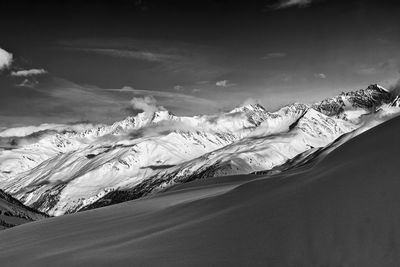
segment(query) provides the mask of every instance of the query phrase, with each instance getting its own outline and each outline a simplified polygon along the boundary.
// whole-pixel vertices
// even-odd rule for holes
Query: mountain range
[[[111,206],[25,224],[0,232],[0,261],[2,266],[207,266],[361,266],[369,267],[384,266],[400,266],[399,252],[400,234],[398,227],[400,220],[400,180],[398,176],[400,170],[398,153],[400,146],[398,135],[400,131],[400,118],[396,117],[363,133],[347,134],[332,143],[334,150],[329,152],[329,147],[320,149],[320,154],[311,163],[273,175],[239,175],[197,180],[189,183],[175,185],[165,192]]]
[[[168,111],[144,112],[109,125],[80,124],[76,125],[48,124],[37,126],[6,129],[0,133],[0,188],[20,201],[25,205],[44,213],[55,216],[96,208],[142,197],[167,190],[175,185],[199,179],[242,174],[274,174],[303,165],[338,146],[362,132],[396,115],[400,110],[400,100],[388,90],[375,84],[363,89],[346,93],[312,104],[294,103],[271,113],[259,104],[245,105],[223,113],[190,117],[177,116]]]

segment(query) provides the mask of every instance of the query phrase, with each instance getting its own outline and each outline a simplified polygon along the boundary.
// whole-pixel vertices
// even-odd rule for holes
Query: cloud
[[[197,81],[212,80],[231,71],[231,66],[228,67],[221,63],[215,64],[225,55],[221,52],[222,48],[211,45],[198,44],[162,38],[85,38],[83,39],[74,39],[58,41],[54,49],[58,49],[72,51],[109,56],[108,57],[138,60],[151,64],[155,73],[164,72],[168,74],[170,78],[176,78],[177,81],[183,77],[190,77],[190,80]]]
[[[211,82],[206,80],[205,80],[203,81],[199,81],[195,83],[201,85],[205,84],[209,84]]]
[[[379,73],[380,71],[380,69],[376,67],[364,67],[366,68],[361,68],[356,70],[357,73],[363,75],[374,75]]]
[[[220,80],[222,81],[217,81],[216,84],[216,86],[222,87],[226,87],[228,83],[228,81],[226,80]]]
[[[197,93],[201,92],[201,89],[195,88],[193,90],[192,88],[192,93]]]
[[[183,91],[184,89],[184,87],[180,85],[177,85],[173,87],[175,89],[173,90],[179,91]]]
[[[275,9],[280,9],[287,8],[295,6],[300,7],[304,7],[310,4],[314,0],[281,0],[275,7]]]
[[[129,50],[109,48],[67,48],[70,50],[82,51],[90,53],[94,53],[107,56],[127,58],[142,60],[152,62],[162,62],[174,60],[178,59],[178,55],[172,55],[163,53],[159,53],[147,51],[135,50]]]
[[[36,79],[24,79],[21,83],[17,84],[16,85],[16,86],[21,87],[35,88],[39,83]]]
[[[229,82],[229,80],[220,80],[222,81],[217,81],[216,84],[216,86],[221,87],[228,87],[236,85],[234,84]]]
[[[165,110],[165,108],[161,106],[157,106],[157,100],[152,96],[147,96],[143,97],[134,97],[130,102],[131,105],[134,110],[141,110],[145,112],[146,113],[153,113],[160,110]]]
[[[97,125],[89,123],[83,123],[65,124],[46,123],[35,126],[36,125],[8,128],[2,131],[0,129],[0,137],[17,137],[32,136],[34,133],[37,136],[47,131],[57,132],[74,131],[79,132],[96,127]]]
[[[13,55],[5,50],[1,48],[0,49],[0,70],[1,70],[10,66],[12,62],[13,58]]]
[[[8,90],[0,98],[0,105],[1,109],[0,120],[0,127],[7,124],[7,127],[28,125],[44,123],[67,123],[73,121],[89,121],[95,123],[112,123],[123,118],[128,115],[137,114],[138,110],[134,109],[130,101],[133,97],[143,99],[134,101],[135,107],[142,109],[146,107],[146,111],[162,110],[162,106],[174,113],[181,115],[193,115],[214,112],[221,106],[214,101],[191,94],[184,94],[180,92],[172,91],[142,90],[137,89],[127,86],[117,89],[107,88],[103,88],[86,84],[80,85],[67,80],[55,77],[49,77],[35,86],[34,84],[30,85],[28,81],[23,82],[17,87],[10,84],[10,86],[1,87],[2,91]],[[157,100],[155,104],[153,100],[148,101],[153,97]],[[148,104],[140,106],[141,102]],[[30,81],[36,77],[29,77]],[[34,86],[34,88],[27,88],[27,86]],[[21,98],[22,94],[27,97]]]
[[[133,139],[136,139],[146,137],[164,136],[176,131],[182,131],[205,130],[200,126],[194,127],[191,125],[182,121],[176,121],[167,120],[163,121],[160,121],[155,124],[153,124],[137,129],[133,130],[128,133],[128,136]]]
[[[47,72],[46,70],[42,69],[30,69],[28,70],[23,70],[15,71],[11,72],[12,77],[13,76],[20,77],[24,77],[38,75],[46,74]]]
[[[327,78],[326,74],[322,73],[317,73],[316,72],[315,77],[322,79],[326,79]]]
[[[124,86],[120,89],[119,90],[119,91],[124,92],[130,92],[135,91],[135,89],[129,86]],[[118,90],[117,88],[116,90]]]
[[[266,60],[270,59],[279,58],[285,57],[288,55],[285,53],[279,52],[275,52],[273,53],[269,53],[265,56],[260,59]]]
[[[39,83],[39,82],[35,77],[35,76],[42,75],[47,73],[47,71],[43,69],[29,69],[27,70],[11,71],[11,76],[20,78],[24,78],[23,80],[16,84],[16,86],[20,87],[35,88]]]

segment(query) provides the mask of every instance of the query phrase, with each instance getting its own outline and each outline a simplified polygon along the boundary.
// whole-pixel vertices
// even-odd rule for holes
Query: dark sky
[[[191,115],[199,113],[210,113],[228,109],[246,102],[259,102],[271,111],[290,102],[310,102],[345,91],[363,88],[372,83],[390,84],[399,78],[400,50],[400,10],[398,1],[373,0],[369,1],[311,0],[244,1],[211,0],[191,1],[166,0],[160,1],[143,0],[83,1],[29,1],[1,1],[0,35],[0,127],[55,122],[75,122],[79,121],[110,122],[120,119],[132,112],[130,101],[133,97],[162,106],[179,115]],[[12,62],[6,58],[12,53]]]

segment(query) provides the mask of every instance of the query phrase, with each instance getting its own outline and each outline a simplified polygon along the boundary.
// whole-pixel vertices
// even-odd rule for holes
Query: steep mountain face
[[[283,164],[290,159],[303,152],[319,147],[323,147],[345,133],[355,129],[354,125],[332,118],[330,118],[310,108],[295,122],[291,126],[289,131],[283,132],[278,135],[264,135],[262,129],[258,129],[244,138],[236,142],[192,160],[160,171],[156,174],[131,188],[121,188],[118,190],[110,192],[95,202],[83,208],[85,210],[122,202],[133,199],[139,198],[152,192],[166,188],[178,183],[182,183],[198,179],[236,174],[245,174],[264,170],[268,170],[276,166]]]
[[[400,96],[396,96],[396,97],[391,104],[392,107],[400,107]]]
[[[320,102],[313,105],[312,106],[314,109],[326,115],[331,116],[335,116],[347,120],[358,120],[360,115],[377,110],[375,109],[383,104],[387,104],[393,102],[393,95],[386,89],[376,84],[374,84],[369,86],[365,89],[361,89],[356,91],[350,92],[343,92],[338,96],[331,98],[326,99]]]
[[[176,116],[167,111],[161,111],[149,114],[141,113],[134,117],[129,117],[112,125],[100,125],[80,131],[66,127],[48,129],[25,136],[13,137],[0,133],[0,143],[4,147],[0,153],[0,187],[29,206],[52,215],[58,215],[110,204],[140,197],[166,188],[174,184],[198,179],[224,175],[249,173],[257,171],[269,170],[286,162],[304,152],[326,146],[342,135],[360,127],[366,114],[372,113],[379,109],[398,111],[398,107],[392,103],[393,97],[389,92],[376,84],[365,89],[331,98],[310,106],[296,103],[285,107],[275,112],[269,112],[259,105],[247,105],[222,114],[188,117]]]
[[[0,191],[0,230],[22,224],[28,222],[43,219],[49,216],[42,213],[36,211],[31,208],[25,206],[19,201],[12,197],[8,194],[1,190]]]

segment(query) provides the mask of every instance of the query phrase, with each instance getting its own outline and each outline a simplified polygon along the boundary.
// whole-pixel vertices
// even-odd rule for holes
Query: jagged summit
[[[286,114],[295,112],[298,113],[298,112],[302,113],[307,111],[310,107],[309,105],[297,102],[290,104],[283,107],[279,109],[276,113],[281,113]]]
[[[387,92],[391,92],[389,90],[382,86],[378,84],[372,84],[368,86],[367,89],[374,90],[382,90]]]
[[[261,105],[257,103],[258,104],[249,104],[245,105],[235,108],[228,113],[246,112],[266,112],[266,109]]]
[[[377,84],[372,84],[367,87],[367,88],[354,91],[344,92],[341,93],[340,96],[346,96],[371,97],[375,97],[385,99],[389,96],[391,96],[391,92],[385,88]]]
[[[365,89],[355,90],[357,91],[343,92],[337,96],[323,100],[312,105],[313,108],[322,113],[329,116],[346,116],[345,112],[351,110],[355,110],[359,109],[368,112],[374,111],[377,107],[383,104],[388,104],[392,102],[394,98],[391,92],[381,86],[377,84],[372,84]]]

